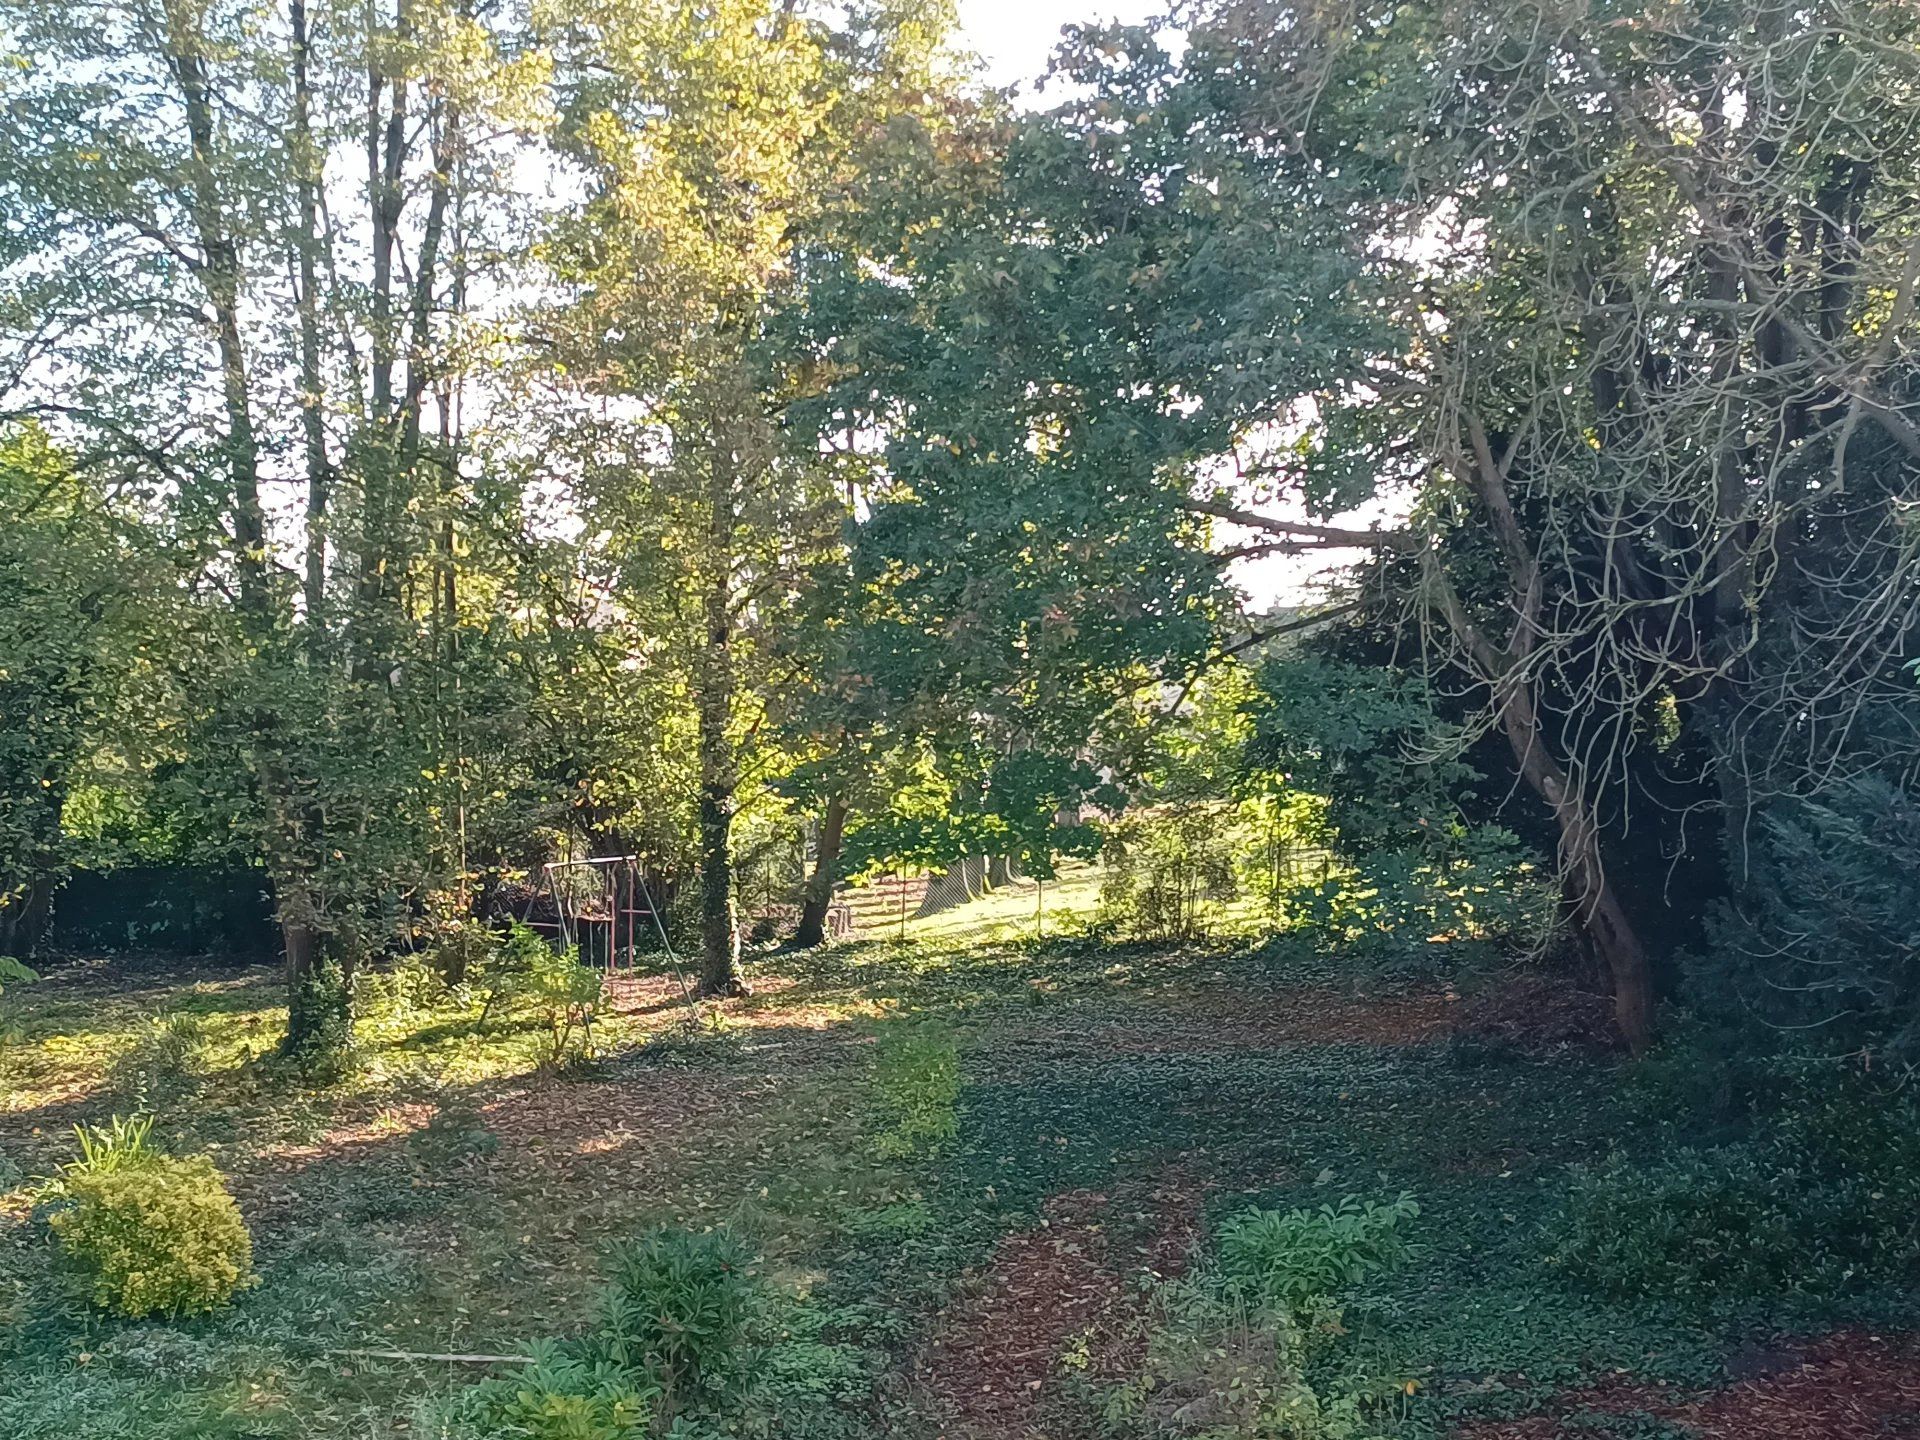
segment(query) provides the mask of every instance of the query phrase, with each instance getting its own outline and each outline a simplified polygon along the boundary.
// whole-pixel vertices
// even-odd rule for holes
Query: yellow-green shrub
[[[137,1154],[116,1164],[70,1166],[58,1185],[57,1207],[48,1220],[68,1269],[79,1278],[92,1304],[128,1317],[190,1314],[215,1309],[251,1281],[252,1239],[219,1171],[207,1157],[175,1158],[138,1149]]]

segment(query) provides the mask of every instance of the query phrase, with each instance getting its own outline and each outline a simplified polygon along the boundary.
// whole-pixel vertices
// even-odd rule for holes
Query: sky
[[[959,0],[961,26],[971,46],[986,63],[986,79],[995,86],[1019,84],[1030,94],[1033,80],[1043,72],[1063,26],[1072,23],[1115,20],[1134,23],[1167,9],[1164,0]]]

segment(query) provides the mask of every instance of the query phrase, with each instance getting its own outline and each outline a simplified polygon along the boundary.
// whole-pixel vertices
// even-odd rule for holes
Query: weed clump
[[[1411,1194],[1403,1193],[1391,1201],[1374,1201],[1352,1196],[1316,1209],[1248,1209],[1223,1224],[1218,1237],[1218,1264],[1223,1283],[1230,1292],[1267,1308],[1301,1309],[1332,1297],[1400,1264],[1408,1255],[1407,1229],[1421,1211]]]
[[[190,1098],[198,1091],[207,1067],[208,1030],[201,1016],[188,1012],[181,1012],[152,1019],[115,1063],[109,1078],[110,1088],[132,1108],[145,1110]]]
[[[1333,1347],[1348,1334],[1349,1295],[1363,1282],[1404,1262],[1412,1252],[1405,1232],[1420,1211],[1412,1196],[1403,1194],[1386,1202],[1351,1197],[1320,1209],[1244,1210],[1222,1224],[1214,1257],[1189,1278],[1156,1287],[1145,1339],[1144,1360],[1133,1377],[1104,1394],[1100,1416],[1109,1430],[1156,1437],[1261,1437],[1265,1440],[1351,1440],[1376,1432],[1371,1422],[1386,1409],[1404,1404],[1417,1387],[1410,1379],[1373,1368],[1326,1364]]]
[[[476,1437],[528,1437],[532,1440],[620,1440],[659,1433],[694,1434],[701,1420],[736,1410],[748,1375],[749,1329],[761,1299],[754,1251],[725,1227],[704,1233],[661,1227],[616,1250],[596,1329],[579,1340],[535,1346],[531,1363],[512,1375],[473,1387],[456,1401],[448,1433]]]

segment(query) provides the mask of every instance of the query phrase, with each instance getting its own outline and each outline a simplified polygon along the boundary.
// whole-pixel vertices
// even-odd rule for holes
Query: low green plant
[[[206,1156],[179,1158],[161,1154],[149,1144],[151,1118],[115,1119],[107,1127],[78,1129],[80,1157],[64,1166],[44,1196],[51,1204],[48,1224],[60,1249],[62,1262],[92,1304],[122,1316],[187,1315],[216,1309],[251,1281],[252,1239],[222,1176]]]
[[[603,995],[603,976],[597,969],[581,964],[576,951],[547,951],[527,973],[521,994],[541,1022],[543,1038],[542,1064],[550,1069],[558,1069],[593,1054],[593,1029]]]
[[[18,1031],[3,1003],[7,988],[36,981],[39,977],[36,972],[12,956],[0,954],[0,1073],[4,1073],[10,1047],[18,1039]]]
[[[1406,1231],[1420,1211],[1410,1194],[1382,1202],[1352,1197],[1317,1209],[1246,1209],[1228,1219],[1217,1232],[1214,1254],[1188,1278],[1153,1285],[1140,1366],[1127,1381],[1106,1391],[1099,1408],[1107,1429],[1121,1433],[1213,1440],[1354,1440],[1379,1432],[1375,1421],[1408,1404],[1417,1386],[1405,1375],[1381,1373],[1380,1362],[1327,1364],[1331,1347],[1345,1337],[1343,1302],[1353,1287],[1405,1261],[1411,1251]]]
[[[1708,1147],[1678,1146],[1645,1162],[1618,1155],[1600,1166],[1577,1170],[1557,1232],[1557,1262],[1574,1279],[1619,1299],[1662,1297],[1689,1303],[1790,1293],[1833,1294],[1882,1285],[1902,1286],[1920,1267],[1920,1107],[1859,1075],[1831,1070],[1791,1083],[1775,1108],[1740,1139]]]
[[[37,973],[16,958],[0,953],[0,994],[4,993],[5,986],[13,984],[30,983],[38,979]]]
[[[619,1366],[552,1341],[535,1345],[531,1362],[511,1375],[473,1385],[459,1395],[438,1427],[447,1440],[506,1440],[637,1440],[652,1435],[660,1396],[657,1386]]]
[[[873,1080],[875,1109],[880,1132],[874,1145],[883,1157],[901,1159],[938,1148],[957,1134],[957,1107],[960,1085],[958,1054],[952,1035],[943,1028],[924,1023],[883,1027],[876,1041]]]
[[[748,1350],[749,1331],[762,1305],[754,1251],[726,1227],[702,1233],[662,1226],[615,1249],[595,1330],[578,1340],[537,1344],[527,1365],[512,1374],[465,1389],[434,1418],[449,1440],[630,1440],[643,1436],[693,1437],[708,1434],[705,1422],[740,1413],[757,1368]]]
[[[110,1089],[130,1106],[144,1110],[190,1097],[199,1087],[206,1071],[209,1036],[204,1019],[191,1012],[179,1012],[154,1018],[138,1033],[133,1044],[115,1061],[109,1076]]]
[[[603,1303],[597,1347],[613,1363],[648,1378],[659,1390],[669,1416],[690,1408],[708,1408],[723,1401],[731,1384],[740,1379],[743,1346],[758,1292],[754,1252],[732,1231],[724,1227],[702,1233],[662,1226],[618,1248],[613,1255],[610,1286]]]
[[[1374,1201],[1351,1195],[1334,1204],[1311,1209],[1247,1209],[1222,1224],[1217,1241],[1219,1273],[1226,1291],[1255,1304],[1297,1312],[1315,1302],[1325,1301],[1401,1263],[1410,1251],[1406,1231],[1421,1210],[1411,1194],[1403,1193],[1391,1201]]]

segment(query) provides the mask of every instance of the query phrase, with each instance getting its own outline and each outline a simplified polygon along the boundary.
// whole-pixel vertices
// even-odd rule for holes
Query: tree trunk
[[[289,1016],[281,1053],[306,1063],[328,1063],[347,1053],[351,1046],[351,989],[354,969],[346,957],[330,953],[326,938],[306,919],[283,911],[282,924],[285,947]]]
[[[821,827],[814,866],[808,881],[799,924],[792,943],[798,948],[812,948],[824,943],[826,917],[831,904],[849,808],[843,796],[835,795],[828,799]]]
[[[1598,826],[1589,806],[1570,783],[1564,769],[1548,753],[1542,740],[1530,682],[1508,676],[1497,686],[1500,721],[1525,781],[1551,808],[1559,831],[1559,850],[1568,904],[1589,947],[1608,970],[1614,990],[1616,1024],[1631,1053],[1643,1053],[1652,1041],[1653,973],[1641,941],[1606,874]]]
[[[236,612],[259,661],[272,656],[279,647],[281,614],[270,561],[259,481],[259,448],[251,412],[250,382],[240,314],[241,267],[239,246],[230,230],[215,174],[216,135],[214,99],[196,12],[174,0],[165,5],[167,58],[185,110],[190,148],[190,209],[203,260],[198,275],[209,302],[221,370],[226,454],[238,578]],[[278,753],[280,718],[267,704],[257,704],[249,719],[259,801],[268,818],[267,858],[276,886],[289,972],[289,1052],[313,1045],[316,1039],[344,1037],[350,1025],[348,973],[338,985],[318,986],[319,944],[310,922],[311,897],[286,894],[287,855],[275,848],[289,838],[291,780]]]
[[[704,602],[705,633],[695,673],[700,775],[699,825],[701,856],[702,995],[729,996],[750,993],[741,968],[739,932],[732,885],[730,829],[736,807],[737,763],[729,730],[733,697],[731,557],[733,536],[733,492],[731,457],[722,441],[716,445],[708,481],[708,565]]]

